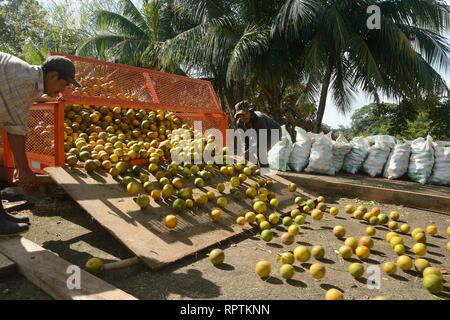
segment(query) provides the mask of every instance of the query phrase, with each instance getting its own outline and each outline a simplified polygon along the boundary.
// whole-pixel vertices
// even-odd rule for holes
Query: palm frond
[[[142,30],[146,30],[147,26],[146,20],[145,19],[138,8],[135,5],[132,0],[121,0],[121,6],[122,12],[125,17],[130,18],[128,19]]]
[[[366,41],[356,34],[352,33],[349,37],[349,52],[351,59],[355,61],[355,66],[361,70],[364,75],[367,79],[371,79],[371,82],[377,83],[381,86],[384,86],[384,80],[383,76],[380,71],[378,64],[373,55],[371,48],[367,45]]]
[[[99,34],[95,36],[89,38],[80,45],[76,52],[77,55],[83,56],[94,57],[98,57],[104,60],[106,56],[105,54],[110,48],[115,46],[122,42],[127,38],[126,36],[106,33],[104,34]]]
[[[136,37],[140,37],[144,39],[148,37],[147,33],[123,15],[105,10],[101,10],[96,13],[95,17],[97,25],[100,31],[114,31],[121,34]]]
[[[185,62],[183,63],[202,66],[209,65],[221,69],[225,63],[227,51],[233,41],[229,41],[229,38],[237,37],[234,29],[234,23],[231,17],[221,17],[216,19],[212,19],[208,22],[194,27],[181,33],[175,37],[164,42],[162,50],[163,54],[171,55],[171,59]]]
[[[279,12],[275,18],[272,29],[272,32],[278,32],[286,35],[291,32],[295,35],[304,27],[311,23],[321,10],[322,9],[322,5],[321,1],[313,0],[287,0],[281,8]]]
[[[450,25],[450,7],[442,0],[388,0],[386,1],[377,1],[377,6],[378,4],[384,17],[391,19],[397,24],[409,25],[423,28],[427,28],[439,32],[444,32]]]
[[[450,65],[450,48],[449,44],[448,39],[441,35],[433,31],[421,28],[415,26],[403,25],[398,26],[402,31],[406,35],[411,39],[416,46],[418,51],[424,58],[428,63],[446,71]]]
[[[227,75],[226,74],[228,84],[237,72],[241,72],[248,66],[252,59],[260,55],[263,55],[269,47],[270,37],[270,29],[266,26],[260,27],[262,26],[247,26],[240,39],[236,43],[232,50],[230,60],[228,64]]]
[[[328,46],[333,47],[337,54],[346,48],[347,37],[350,32],[347,28],[344,17],[338,9],[337,5],[333,5],[327,10],[325,10],[321,19],[322,21],[322,26],[325,30],[328,35],[332,36],[333,40],[329,43],[324,45],[330,45]]]
[[[333,93],[333,98],[336,106],[341,113],[345,115],[349,110],[350,112],[351,103],[355,97],[356,91],[351,80],[349,66],[347,62],[339,57],[335,63],[335,67],[333,75],[331,81],[331,86]]]
[[[225,11],[224,8],[219,5],[220,1],[208,0],[175,0],[174,3],[181,10],[186,14],[190,15],[194,22],[198,24],[202,24],[207,22],[213,19],[218,18],[229,13],[229,11]]]

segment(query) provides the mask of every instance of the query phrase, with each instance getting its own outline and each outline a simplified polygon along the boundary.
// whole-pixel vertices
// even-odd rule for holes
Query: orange
[[[168,215],[167,217],[166,215],[164,222],[166,227],[170,229],[172,229],[176,227],[177,225],[177,218],[173,215]]]

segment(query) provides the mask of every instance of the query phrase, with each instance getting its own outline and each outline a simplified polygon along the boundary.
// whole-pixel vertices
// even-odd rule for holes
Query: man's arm
[[[30,168],[28,162],[26,155],[25,147],[26,141],[26,136],[8,133],[7,135],[10,146],[14,159],[16,170],[17,170],[14,174],[14,182],[19,182],[22,184],[36,184],[36,177]]]

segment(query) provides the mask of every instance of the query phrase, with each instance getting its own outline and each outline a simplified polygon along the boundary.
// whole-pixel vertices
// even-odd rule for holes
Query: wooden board
[[[236,218],[251,210],[251,206],[249,198],[239,202],[233,200],[226,188],[224,195],[229,199],[229,204],[223,211],[222,219],[218,222],[213,222],[209,215],[212,209],[216,208],[215,203],[210,203],[205,207],[197,208],[193,211],[188,210],[177,215],[178,224],[175,229],[169,230],[164,226],[163,221],[166,215],[174,213],[170,205],[165,203],[157,203],[152,200],[149,208],[141,211],[131,197],[127,196],[125,189],[107,173],[88,175],[79,169],[59,168],[46,168],[46,170],[53,179],[59,185],[97,221],[126,246],[139,258],[152,269],[157,269],[235,236],[242,234],[248,230],[249,226],[242,227],[235,224]],[[280,201],[280,207],[285,207],[293,203],[293,195],[277,191],[277,196]],[[217,171],[208,185],[215,185],[223,180]],[[192,183],[192,177],[186,186],[193,187],[194,193],[203,192],[214,189],[207,187],[201,190],[195,188]],[[276,182],[274,189],[286,190],[286,186]],[[257,181],[248,179],[245,184],[254,183]],[[245,198],[245,186],[242,186],[242,190]],[[216,196],[220,194],[215,190]]]
[[[81,269],[80,280],[81,289],[76,289],[70,290],[67,285],[67,281],[70,274],[66,272],[71,264],[66,261],[55,254],[24,238],[18,237],[5,239],[0,240],[0,251],[10,259],[16,263],[19,271],[22,274],[31,282],[55,299],[66,300],[136,300],[136,298],[120,290],[98,278]]]
[[[391,181],[384,179],[376,179],[367,177],[359,176],[340,175],[335,177],[288,172],[282,174],[282,176],[309,190],[314,190],[315,192],[343,197],[356,198],[363,200],[370,200],[388,204],[402,205],[408,207],[438,212],[447,213],[450,205],[450,188],[446,187],[424,186],[413,182],[395,181]]]
[[[5,278],[16,272],[16,264],[5,256],[1,254],[0,255],[0,279],[3,278]]]

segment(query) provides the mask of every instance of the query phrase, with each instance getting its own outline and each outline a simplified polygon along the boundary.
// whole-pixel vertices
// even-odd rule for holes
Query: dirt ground
[[[379,289],[369,290],[366,284],[366,275],[361,279],[354,279],[346,270],[351,261],[344,261],[336,252],[343,242],[335,238],[331,230],[336,225],[343,225],[347,231],[347,236],[361,237],[367,225],[344,213],[343,207],[349,203],[364,204],[370,207],[378,205],[385,214],[397,209],[401,214],[399,225],[406,222],[413,228],[423,227],[435,222],[439,229],[439,236],[427,238],[428,252],[425,257],[433,265],[445,271],[450,267],[450,256],[446,249],[446,243],[450,240],[445,231],[450,224],[450,214],[437,213],[377,203],[357,202],[353,199],[335,199],[325,195],[328,203],[336,205],[341,211],[335,219],[327,213],[321,222],[312,221],[309,216],[292,246],[281,245],[279,237],[275,237],[269,244],[259,239],[257,231],[223,243],[219,246],[225,250],[225,264],[219,267],[212,266],[207,257],[208,250],[186,258],[160,271],[150,271],[141,265],[118,271],[112,271],[102,276],[104,280],[140,299],[238,299],[247,300],[270,299],[323,299],[327,289],[334,287],[343,290],[346,299],[368,299],[377,296],[385,296],[392,299],[450,299],[450,287],[447,274],[444,292],[437,297],[421,288],[421,279],[416,272],[397,271],[397,276],[390,277],[381,272],[381,285]],[[71,263],[81,266],[93,255],[109,262],[132,257],[132,253],[93,220],[60,189],[56,189],[50,197],[44,197],[34,208],[18,213],[30,217],[33,225],[25,237],[56,253]],[[309,246],[322,245],[326,252],[326,259],[322,262],[326,265],[327,273],[324,279],[316,282],[306,271],[315,258],[304,264],[295,263],[296,272],[292,280],[285,281],[278,274],[277,254],[292,249],[299,244]],[[46,294],[19,275],[0,281],[0,299],[51,299]],[[397,256],[384,239],[387,232],[387,227],[377,226],[377,233],[374,237],[375,245],[369,260],[364,263],[365,267],[395,260]],[[272,277],[265,281],[258,278],[254,272],[255,263],[261,260],[272,261]],[[403,236],[409,249],[414,243],[410,236]],[[277,236],[281,235],[285,227],[276,228]],[[416,257],[409,251],[410,257]]]

